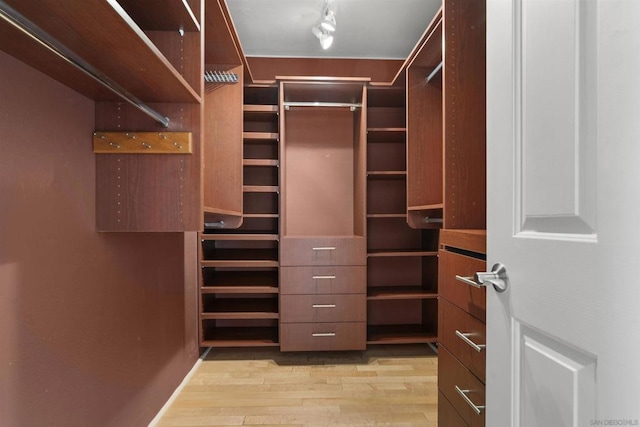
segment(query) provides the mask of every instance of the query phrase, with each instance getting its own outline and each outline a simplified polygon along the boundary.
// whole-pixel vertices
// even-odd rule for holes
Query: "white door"
[[[510,281],[508,290],[500,294],[490,287],[487,292],[487,332],[486,425],[491,427],[544,426],[640,425],[640,0],[487,0],[487,103],[488,267],[498,262],[506,266]]]

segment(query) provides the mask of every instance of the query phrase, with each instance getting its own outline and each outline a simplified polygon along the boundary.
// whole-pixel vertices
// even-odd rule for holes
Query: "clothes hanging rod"
[[[361,108],[363,103],[343,103],[321,102],[284,102],[285,109],[288,109],[290,107],[328,107],[349,108],[353,111],[357,108]]]
[[[430,82],[435,76],[443,67],[443,61],[441,61],[433,70],[428,76],[426,80],[428,81],[426,82]]]
[[[0,17],[5,21],[68,63],[83,72],[118,96],[161,124],[165,128],[169,126],[170,120],[144,103],[118,84],[100,72],[84,60],[79,56],[31,21],[10,6],[5,1],[0,0]]]

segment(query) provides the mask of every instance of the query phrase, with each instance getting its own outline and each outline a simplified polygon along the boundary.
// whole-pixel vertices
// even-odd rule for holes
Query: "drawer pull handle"
[[[487,346],[483,344],[477,344],[474,342],[468,337],[472,335],[471,333],[463,333],[456,329],[455,334],[471,347],[478,352],[480,352]]]
[[[337,306],[334,304],[313,304],[312,307],[315,308],[334,308]]]
[[[324,276],[318,275],[316,276],[312,276],[312,279],[318,280],[319,279],[324,279],[331,280],[329,279],[334,279],[337,277],[334,275],[328,275]]]
[[[476,272],[473,278],[455,275],[456,280],[460,281],[474,287],[478,288],[487,287],[490,283],[497,292],[504,292],[507,288],[509,284],[509,280],[506,267],[499,263],[495,263],[491,272]]]
[[[312,333],[312,336],[315,337],[332,337],[336,336],[336,333],[332,332],[328,332],[324,333]]]
[[[482,413],[485,408],[485,406],[484,405],[480,406],[473,403],[469,397],[468,398],[467,393],[471,392],[471,390],[464,390],[460,389],[456,384],[454,387],[458,393],[466,402],[474,411],[478,416]]]
[[[465,277],[457,275],[455,276],[456,280],[477,288],[482,288],[483,286],[479,284],[474,281],[473,277]]]
[[[335,247],[313,247],[312,250],[315,251],[332,251],[336,249]]]

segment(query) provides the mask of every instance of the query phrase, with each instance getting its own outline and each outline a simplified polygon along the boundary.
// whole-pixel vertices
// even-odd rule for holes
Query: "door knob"
[[[479,272],[475,273],[474,278],[468,277],[456,276],[456,279],[462,282],[478,288],[485,287],[491,284],[497,292],[504,292],[507,288],[509,282],[506,267],[499,263],[495,263],[491,272]]]

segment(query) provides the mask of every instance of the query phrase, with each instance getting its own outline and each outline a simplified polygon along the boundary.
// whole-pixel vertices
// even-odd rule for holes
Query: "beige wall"
[[[0,426],[58,425],[63,426],[131,426],[147,425],[198,358],[196,313],[195,234],[123,233],[102,234],[95,232],[95,162],[91,147],[91,135],[94,129],[94,103],[0,51]]]

